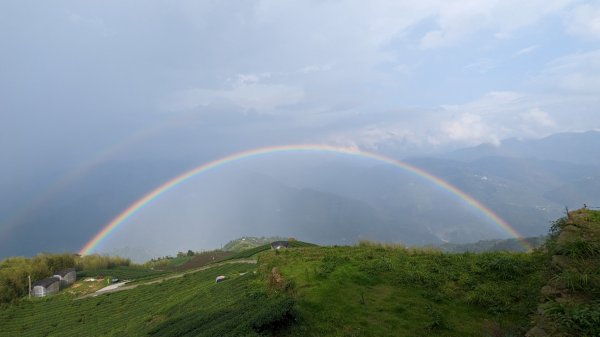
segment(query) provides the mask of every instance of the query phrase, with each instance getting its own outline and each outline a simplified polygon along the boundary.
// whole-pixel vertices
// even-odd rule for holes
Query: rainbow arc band
[[[233,154],[201,165],[166,182],[138,200],[117,216],[92,238],[85,245],[80,251],[81,256],[93,253],[100,244],[117,228],[142,209],[165,193],[195,176],[204,172],[216,169],[226,164],[246,159],[278,153],[295,152],[320,152],[344,154],[367,158],[390,164],[415,174],[433,183],[455,195],[474,208],[511,236],[519,240],[520,244],[527,250],[531,249],[530,245],[511,225],[482,203],[448,182],[422,169],[404,162],[379,154],[355,148],[313,144],[295,144],[258,148]]]

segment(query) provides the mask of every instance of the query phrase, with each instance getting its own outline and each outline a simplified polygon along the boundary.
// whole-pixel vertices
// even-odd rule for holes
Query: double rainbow
[[[527,250],[532,248],[511,225],[482,203],[453,185],[422,169],[401,161],[379,154],[354,148],[338,147],[326,145],[305,144],[289,145],[265,147],[236,153],[201,165],[166,182],[138,200],[117,216],[92,238],[80,251],[81,256],[92,253],[109,234],[146,206],[163,194],[197,175],[220,167],[227,164],[249,158],[259,157],[270,154],[286,152],[323,152],[344,154],[368,158],[393,165],[413,173],[437,185],[455,195],[474,208],[511,236],[518,239]]]

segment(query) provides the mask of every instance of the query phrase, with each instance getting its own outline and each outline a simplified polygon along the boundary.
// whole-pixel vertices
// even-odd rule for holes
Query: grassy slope
[[[122,336],[126,335],[183,336],[212,336],[227,333],[230,335],[251,335],[269,323],[285,316],[291,307],[291,300],[284,296],[267,296],[263,284],[251,270],[257,267],[246,264],[229,264],[154,285],[140,286],[134,289],[77,301],[66,292],[49,298],[29,300],[23,300],[0,311],[0,336]],[[214,280],[217,275],[227,275],[229,280],[215,285]],[[239,272],[249,272],[241,277]]]
[[[243,259],[252,257],[262,252],[271,250],[270,243],[236,253],[225,260]],[[291,248],[312,247],[316,247],[315,244],[299,241],[289,241],[289,247]]]
[[[549,282],[541,289],[544,301],[540,306],[535,319],[536,324],[530,336],[600,336],[600,211],[582,209],[569,213],[569,217],[555,221],[545,249],[549,266],[546,278]]]
[[[105,269],[100,269],[86,270],[77,272],[77,277],[78,279],[90,277],[103,276],[106,278],[117,278],[123,280],[144,279],[151,278],[168,274],[168,272],[155,270],[144,268],[129,267],[123,266],[111,268]]]
[[[489,334],[522,335],[529,326],[531,315],[536,308],[539,289],[544,282],[537,268],[537,257],[531,254],[513,253],[457,254],[447,254],[371,246],[356,247],[334,247],[308,248],[266,253],[260,256],[260,265],[264,273],[276,266],[286,278],[295,284],[299,322],[286,333],[292,336],[479,336]]]
[[[293,243],[294,249],[274,251],[267,245],[237,254],[234,258],[247,258],[258,254],[258,267],[245,264],[232,264],[215,267],[176,279],[95,298],[74,301],[68,292],[45,299],[23,300],[0,311],[0,336],[52,336],[68,332],[74,335],[94,335],[219,336],[252,335],[277,329],[276,336],[522,336],[530,327],[532,316],[538,307],[540,288],[549,283],[560,292],[539,307],[545,311],[537,322],[564,324],[555,328],[564,331],[571,331],[578,335],[596,336],[593,329],[600,320],[600,312],[597,308],[600,282],[600,212],[576,211],[570,220],[558,221],[547,248],[533,253],[512,253],[504,252],[448,254],[430,250],[411,250],[400,247],[366,244],[354,247],[319,247],[300,242]],[[214,277],[222,273],[230,277],[225,283],[215,284]],[[295,324],[276,327],[278,323],[289,322],[295,313]],[[258,273],[238,274],[258,268]],[[592,323],[588,326],[581,326],[583,319]],[[557,301],[559,296],[572,302]]]
[[[223,246],[223,250],[234,252],[239,252],[245,250],[250,249],[270,243],[274,241],[282,241],[288,240],[288,238],[280,237],[245,237],[230,241]]]
[[[209,251],[196,253],[194,256],[186,256],[147,262],[144,266],[147,268],[152,268],[157,270],[177,272],[198,268],[213,263],[225,260],[226,259],[234,254],[233,252],[217,250]]]

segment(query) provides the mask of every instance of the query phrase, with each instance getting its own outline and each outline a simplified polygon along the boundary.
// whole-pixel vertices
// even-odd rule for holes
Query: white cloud
[[[438,9],[434,14],[439,28],[430,31],[423,36],[420,42],[421,47],[426,49],[452,46],[477,33],[486,31],[491,32],[493,36],[499,39],[505,39],[510,37],[518,30],[534,24],[546,16],[556,13],[565,8],[574,1],[568,0],[533,0],[524,2],[516,0],[494,0],[490,1],[469,0],[465,1],[443,1],[434,5]]]
[[[535,44],[537,45],[532,45],[519,50],[512,54],[513,59],[514,58],[517,57],[531,53],[540,47],[540,45]]]
[[[541,107],[546,106],[552,107],[556,103],[546,97],[533,94],[512,92],[490,92],[476,100],[456,105],[449,105],[443,106],[445,112],[440,119],[439,127],[441,142],[456,141],[471,145],[481,143],[487,143],[498,144],[500,140],[512,137],[542,137],[557,131],[557,122],[547,110]]]
[[[600,4],[596,3],[597,4],[582,4],[573,8],[566,18],[565,22],[569,32],[577,36],[589,39],[600,39]]]
[[[524,97],[523,95],[512,91],[494,91],[492,92],[488,92],[479,99],[462,104],[454,105],[443,105],[442,107],[447,111],[455,113],[477,111],[477,115],[492,116],[496,115],[499,113],[511,111],[523,101]]]
[[[538,81],[560,90],[566,91],[566,93],[590,94],[596,96],[600,90],[600,49],[583,53],[577,53],[561,57],[549,63],[540,76]]]
[[[441,130],[446,137],[453,141],[459,141],[473,144],[480,143],[486,143],[499,144],[500,139],[484,121],[481,116],[471,113],[462,113],[456,118],[450,121],[441,123]]]
[[[545,127],[556,127],[556,122],[552,119],[548,113],[536,107],[526,112],[521,114],[521,117],[525,122],[532,123]]]

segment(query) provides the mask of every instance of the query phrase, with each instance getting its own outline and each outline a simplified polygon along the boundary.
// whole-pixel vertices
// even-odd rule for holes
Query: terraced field
[[[548,240],[540,249],[527,253],[492,252],[486,253],[445,253],[429,249],[416,249],[365,242],[355,246],[319,247],[301,242],[292,242],[292,248],[274,251],[265,245],[234,255],[247,260],[230,260],[180,273],[157,274],[149,271],[121,268],[122,273],[142,277],[116,292],[75,300],[76,296],[68,291],[43,299],[22,299],[0,309],[0,336],[327,336],[444,336],[523,336],[529,331],[548,331],[531,336],[600,336],[600,291],[599,262],[600,248],[600,211],[578,210],[555,222]],[[214,283],[217,275],[228,276],[223,283]]]
[[[253,271],[257,268],[253,265],[231,263],[156,284],[150,285],[143,285],[131,290],[86,299],[78,300],[66,293],[42,299],[23,300],[0,311],[0,336],[125,336],[130,335],[179,336],[251,335],[286,318],[292,306],[291,298],[281,295],[268,295],[265,291],[264,284]],[[216,275],[225,275],[229,278],[224,282],[218,284],[214,282]]]
[[[81,271],[77,273],[78,280],[85,277],[93,277],[100,276],[117,278],[125,280],[144,279],[162,276],[170,273],[168,272],[142,268],[137,268],[120,266],[108,269],[98,269]]]

